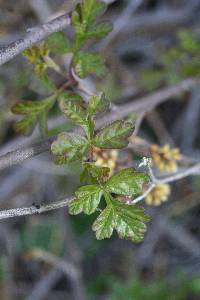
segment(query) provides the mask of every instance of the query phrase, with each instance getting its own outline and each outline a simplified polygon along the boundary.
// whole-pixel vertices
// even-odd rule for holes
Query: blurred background
[[[200,300],[200,207],[199,203],[200,181],[199,175],[171,183],[171,192],[168,201],[158,206],[144,205],[151,218],[144,241],[138,244],[123,240],[114,235],[110,240],[97,241],[91,227],[95,216],[69,216],[66,208],[36,216],[21,217],[1,221],[0,228],[0,300],[44,300],[65,299],[82,300],[86,299],[133,300]],[[108,37],[97,43],[89,45],[90,49],[101,51],[106,61],[108,72],[101,80],[94,77],[87,79],[84,84],[98,91],[104,91],[115,105],[129,103],[176,84],[188,78],[198,78],[200,71],[200,0],[107,0],[108,8],[103,18],[113,22],[114,30]],[[147,144],[167,145],[178,148],[186,158],[184,163],[200,161],[200,142],[199,135],[200,97],[199,88],[197,84],[187,92],[178,94],[157,106],[150,112],[141,115],[142,122],[139,129],[137,139],[129,148],[118,155],[118,164],[137,164],[147,152]],[[71,196],[80,184],[79,179],[80,168],[78,164],[67,166],[54,165],[51,153],[44,153],[19,165],[4,170],[0,175],[0,205],[1,209],[29,206],[33,203],[40,204],[51,202]],[[0,67],[0,155],[37,140],[39,136],[38,129],[28,138],[15,133],[12,126],[18,118],[10,112],[10,107],[18,101],[26,99],[33,100],[41,99],[47,92],[23,56],[19,55],[14,59]],[[78,1],[68,0],[0,0],[0,46],[4,46],[22,36],[26,30],[71,10]],[[69,131],[73,126],[53,110],[49,121],[50,135],[54,135],[64,129]],[[65,66],[68,57],[63,56],[58,59],[59,64]],[[66,28],[65,33],[71,36],[71,30]],[[60,77],[55,77],[55,81],[59,84]],[[136,119],[137,115],[130,115],[129,118]]]

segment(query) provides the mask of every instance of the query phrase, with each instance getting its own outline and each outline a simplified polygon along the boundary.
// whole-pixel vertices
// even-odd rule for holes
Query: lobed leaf
[[[87,109],[88,114],[93,115],[95,115],[100,112],[103,112],[108,109],[110,104],[108,100],[105,96],[105,93],[99,93],[98,95],[94,95],[90,97],[90,100]]]
[[[140,242],[143,240],[144,234],[146,230],[146,226],[145,222],[149,221],[149,218],[145,213],[143,208],[133,205],[129,205],[122,203],[117,200],[113,200],[112,206],[113,204],[114,208],[114,227],[116,230],[120,238],[130,239],[131,240],[135,242]]]
[[[52,34],[46,39],[49,48],[52,53],[57,54],[63,54],[67,53],[71,51],[70,43],[67,38],[65,34],[62,32],[56,32]]]
[[[64,132],[58,135],[57,140],[52,143],[51,148],[52,153],[60,158],[57,162],[62,163],[63,159],[63,155],[65,158],[64,163],[74,161],[82,158],[87,152],[89,148],[88,142],[86,138],[77,134]]]
[[[141,172],[137,172],[132,168],[126,168],[121,170],[108,179],[104,186],[108,192],[113,193],[120,195],[129,196],[131,197],[139,194],[143,191],[142,190],[143,185],[149,181],[149,176]]]
[[[33,131],[33,130],[37,123],[37,116],[35,114],[31,114],[29,115],[28,115],[21,120],[15,123],[14,126],[15,131],[19,133],[23,134],[27,136],[31,134]]]
[[[105,10],[106,4],[97,0],[85,0],[77,5],[75,10],[72,15],[72,24],[75,28],[76,34],[76,50],[80,49],[88,39],[95,37],[96,38],[100,38],[104,36],[105,36],[106,32],[110,32],[110,26],[109,28],[108,24],[101,27],[96,26],[96,36],[94,36],[95,34],[95,30],[94,29],[96,17],[102,13]]]
[[[112,149],[113,148],[118,149],[126,147],[128,144],[128,137],[131,136],[134,130],[134,126],[130,122],[126,122],[122,120],[118,120],[100,130],[97,134],[94,141],[94,145],[100,148],[108,149]]]
[[[103,59],[102,59],[101,55],[95,52],[92,52],[80,51],[76,53],[73,59],[73,63],[76,74],[81,78],[85,78],[87,76],[92,73],[96,74],[97,76],[101,76],[105,74],[106,70]]]
[[[115,223],[114,217],[114,213],[115,213],[112,205],[108,205],[101,213],[93,224],[92,228],[95,232],[96,234],[96,238],[99,240],[106,238],[110,238],[113,232]]]
[[[92,228],[96,233],[97,240],[98,239],[110,238],[112,234],[114,229],[116,230],[120,238],[130,239],[135,242],[139,242],[143,239],[146,228],[145,222],[146,222],[150,219],[144,212],[143,208],[138,207],[134,205],[132,206],[122,203],[112,198],[111,202],[104,210],[99,216],[94,223]]]
[[[103,192],[100,186],[96,185],[89,185],[79,188],[78,191],[74,194],[76,194],[76,199],[71,202],[69,206],[69,213],[72,214],[78,214],[82,212],[89,215],[90,214],[91,214],[96,210],[98,206],[103,193]]]

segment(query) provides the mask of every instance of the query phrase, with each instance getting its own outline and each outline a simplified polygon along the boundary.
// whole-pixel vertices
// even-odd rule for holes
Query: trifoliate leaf
[[[113,193],[120,195],[128,196],[132,197],[132,196],[140,194],[142,190],[143,185],[149,181],[149,176],[141,172],[137,172],[132,168],[127,168],[121,170],[115,174],[110,178],[108,180],[105,184],[105,187],[108,192]]]
[[[108,205],[101,213],[93,224],[92,228],[96,233],[96,238],[99,240],[106,238],[110,238],[113,232],[115,223],[114,216],[114,210],[112,205]]]
[[[94,115],[100,112],[103,112],[108,109],[110,104],[106,97],[104,93],[100,93],[99,95],[94,95],[90,97],[90,100],[88,106],[87,111],[90,115]]]
[[[134,130],[134,126],[130,122],[126,122],[122,120],[118,120],[100,130],[97,134],[94,141],[95,146],[106,149],[111,149],[113,148],[118,149],[126,147],[128,144],[128,137],[131,136]]]
[[[57,140],[52,143],[51,148],[52,151],[54,155],[56,155],[61,158],[59,159],[58,160],[59,164],[64,160],[60,160],[63,156],[67,159],[63,161],[66,163],[66,161],[69,162],[80,159],[85,155],[88,150],[89,147],[88,142],[86,138],[77,134],[76,134],[64,132],[58,135]]]
[[[94,52],[90,52],[80,51],[75,54],[73,61],[74,68],[77,75],[81,78],[83,78],[90,74],[94,73],[95,74],[98,76],[101,76],[105,74],[106,70],[103,59],[102,58],[99,53]]]
[[[52,53],[57,54],[63,54],[67,53],[71,51],[70,43],[67,38],[65,34],[62,32],[56,32],[52,34],[46,39],[49,48]]]
[[[79,188],[78,191],[74,194],[76,194],[76,199],[71,202],[69,206],[69,213],[72,214],[78,214],[82,212],[83,212],[88,215],[93,213],[96,209],[97,208],[103,193],[103,192],[100,186],[96,185],[89,185]]]
[[[120,238],[130,239],[131,240],[135,242],[139,242],[143,240],[144,234],[146,230],[146,227],[145,222],[149,221],[149,217],[144,213],[144,209],[135,205],[129,205],[122,203],[117,200],[113,200],[112,204],[114,208],[114,227],[116,230]]]

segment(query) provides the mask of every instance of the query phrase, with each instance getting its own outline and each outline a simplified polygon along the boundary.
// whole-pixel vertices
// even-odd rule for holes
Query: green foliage
[[[64,161],[65,163],[73,161],[78,159],[82,159],[85,154],[87,153],[89,146],[89,145],[86,138],[77,134],[64,132],[58,135],[57,140],[52,143],[51,148],[52,152],[57,156],[61,158],[65,158]]]
[[[52,34],[47,38],[47,42],[50,52],[51,52],[55,54],[64,54],[70,52],[71,52],[70,42],[69,42],[67,38],[63,32],[57,32]]]
[[[107,98],[106,98],[104,93],[100,93],[99,95],[95,95],[91,96],[87,110],[88,114],[92,116],[92,115],[96,115],[98,113],[106,111],[109,108],[110,104],[110,103]]]
[[[118,120],[108,125],[99,131],[96,136],[94,142],[95,146],[100,147],[98,148],[110,149],[114,148],[118,149],[126,147],[128,145],[128,141],[127,139],[133,132],[134,128],[132,124],[133,123],[122,121],[123,120]]]
[[[83,134],[60,132],[50,147],[57,164],[65,164],[79,161],[82,165],[81,181],[88,184],[81,187],[75,192],[75,199],[69,204],[69,213],[75,215],[82,212],[89,215],[99,210],[99,206],[104,208],[93,224],[93,229],[96,233],[97,239],[109,238],[115,229],[120,238],[125,238],[137,242],[142,240],[146,227],[145,222],[149,220],[141,207],[126,204],[126,197],[133,197],[141,194],[144,184],[148,182],[148,176],[142,173],[137,172],[132,168],[119,171],[110,178],[110,169],[106,167],[95,166],[93,154],[97,147],[103,149],[122,149],[128,145],[128,138],[133,133],[134,127],[131,122],[118,120],[95,132],[95,118],[98,113],[105,112],[109,107],[109,102],[104,93],[90,96],[87,103],[77,92],[68,91],[75,87],[79,88],[77,76],[83,78],[91,74],[102,76],[106,70],[103,59],[99,53],[86,51],[87,41],[93,39],[99,39],[107,35],[112,29],[111,23],[105,21],[97,23],[97,17],[101,15],[105,9],[105,3],[98,0],[83,0],[77,6],[71,17],[71,23],[75,30],[73,39],[69,41],[63,32],[57,32],[48,37],[47,41],[26,50],[24,54],[30,63],[34,65],[36,74],[45,87],[50,96],[40,101],[23,101],[16,104],[12,107],[12,112],[23,116],[23,119],[15,124],[15,128],[19,133],[30,134],[38,123],[42,135],[48,134],[47,121],[48,113],[53,107],[57,99],[59,111],[76,125],[80,126],[83,130]],[[61,55],[70,52],[70,63],[67,83],[66,76],[61,67],[51,58],[51,54]],[[57,88],[46,71],[50,69],[66,79],[63,85]]]
[[[136,172],[131,167],[118,172],[105,182],[102,182],[98,185],[90,185],[82,187],[76,192],[76,199],[71,202],[69,208],[69,212],[72,214],[77,214],[84,211],[87,215],[93,213],[97,208],[102,196],[104,196],[106,203],[106,207],[97,218],[92,227],[96,234],[97,239],[111,238],[114,228],[120,237],[129,239],[133,241],[138,242],[142,240],[146,227],[145,222],[149,220],[148,216],[144,212],[142,208],[134,205],[128,205],[120,201],[120,199],[114,198],[110,193],[114,194],[128,196],[132,196],[141,193],[144,183],[148,181],[148,176],[142,173]],[[102,170],[97,173],[100,174]]]
[[[185,78],[190,77],[196,77],[200,75],[200,41],[198,37],[194,33],[189,30],[181,30],[178,34],[178,41],[176,46],[172,47],[164,48],[159,49],[159,53],[156,55],[155,68],[142,71],[140,75],[140,82],[147,90],[152,90],[160,86],[165,83],[170,85],[176,83]]]
[[[86,185],[88,186],[83,186],[77,190],[76,194],[75,192],[76,198],[76,199],[72,201],[70,205],[69,206],[69,213],[72,214],[78,214],[82,212],[83,212],[88,215],[93,213],[97,208],[99,204],[103,192],[100,186],[98,185]]]
[[[105,186],[107,191],[111,193],[132,197],[138,195],[141,191],[143,184],[148,182],[149,181],[149,177],[143,173],[139,172],[137,172],[133,169],[131,168],[121,169],[118,173],[115,174],[107,181]]]
[[[87,76],[92,73],[96,74],[97,76],[101,76],[105,74],[106,69],[102,58],[101,55],[95,52],[93,52],[79,51],[74,57],[73,62],[76,74],[81,78],[83,78]]]
[[[47,126],[47,116],[48,112],[52,107],[54,104],[56,100],[56,96],[54,95],[40,101],[25,101],[17,103],[12,107],[12,112],[19,115],[24,115],[24,118],[16,123],[15,124],[15,129],[16,131],[25,135],[30,135],[35,127],[39,120],[40,124],[41,133],[44,134],[44,128],[48,127]],[[45,133],[46,133],[46,129],[45,128]]]
[[[81,3],[78,4],[72,16],[72,23],[74,26],[76,32],[75,41],[75,49],[80,49],[85,43],[88,39],[95,38],[95,39],[104,37],[105,36],[112,30],[112,26],[109,22],[105,22],[98,24],[96,24],[96,17],[103,13],[105,9],[105,3],[99,1],[93,0],[86,0]]]

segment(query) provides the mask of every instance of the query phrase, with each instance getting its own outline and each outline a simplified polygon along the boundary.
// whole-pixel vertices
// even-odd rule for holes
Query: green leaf
[[[145,214],[143,208],[133,205],[128,205],[120,202],[116,200],[111,197],[111,201],[99,216],[94,223],[92,228],[96,233],[97,240],[98,239],[110,238],[112,234],[114,229],[116,230],[120,238],[130,239],[135,242],[139,242],[143,239],[146,228],[145,222],[149,221],[149,217]]]
[[[79,94],[69,91],[63,91],[65,92],[61,92],[58,97],[58,100],[61,101],[61,100],[64,101],[70,101],[78,103],[82,106],[84,107],[84,103],[83,99]]]
[[[14,127],[16,131],[21,133],[27,135],[31,134],[38,121],[40,122],[40,128],[43,132],[42,131],[43,135],[47,128],[47,114],[48,112],[54,104],[56,100],[56,96],[54,95],[53,95],[41,101],[23,101],[15,104],[11,109],[13,113],[21,115],[25,115],[24,119],[23,119],[15,124]],[[43,131],[44,127],[45,131]]]
[[[102,58],[99,53],[93,52],[80,51],[75,54],[73,61],[74,68],[77,75],[81,78],[83,78],[92,73],[96,74],[97,76],[101,76],[105,74],[106,70],[103,59]]]
[[[72,15],[72,24],[75,28],[76,34],[75,42],[75,46],[76,50],[80,49],[88,39],[95,37],[96,38],[100,38],[104,36],[105,36],[106,32],[110,32],[110,28],[108,25],[98,28],[98,26],[95,26],[95,21],[97,16],[101,14],[102,14],[106,7],[105,3],[101,2],[97,0],[85,0],[77,5],[75,10]],[[96,28],[97,32],[96,36],[94,36],[94,28]]]
[[[21,120],[15,123],[14,126],[15,131],[19,133],[23,134],[27,136],[31,134],[33,130],[37,123],[37,116],[35,114],[32,114],[28,115]]]
[[[109,21],[105,21],[103,22],[99,24],[98,24],[89,30],[88,30],[87,34],[87,38],[92,38],[99,39],[104,37],[110,33],[113,29],[113,25]]]
[[[134,126],[130,122],[126,122],[122,120],[117,120],[109,125],[100,130],[100,131],[96,136],[94,141],[94,145],[100,148],[108,149],[112,149],[113,148],[118,149],[126,147],[128,144],[128,137],[131,136],[134,130]]]
[[[63,54],[67,53],[71,51],[70,43],[66,36],[63,32],[55,32],[48,37],[46,41],[47,41],[48,46],[51,52],[55,54]]]
[[[76,134],[64,132],[58,135],[57,140],[53,142],[51,146],[51,150],[53,154],[58,156],[59,157],[57,163],[59,162],[59,164],[64,161],[62,159],[65,157],[64,163],[73,161],[81,159],[87,152],[89,148],[88,142],[86,138],[77,134]]]
[[[89,215],[90,214],[91,214],[96,210],[98,206],[103,193],[103,192],[100,186],[96,185],[89,185],[79,188],[78,191],[74,194],[76,194],[76,199],[71,202],[69,206],[69,213],[72,214],[78,214],[82,212]]]
[[[80,103],[66,99],[67,98],[62,98],[59,103],[61,111],[69,118],[74,122],[80,125],[85,125],[86,121],[86,111],[85,109]]]
[[[129,205],[122,203],[117,200],[113,200],[112,204],[114,208],[114,227],[116,230],[120,238],[122,238],[129,239],[135,242],[141,242],[143,239],[146,228],[145,222],[149,221],[149,217],[145,214],[144,209],[135,205]]]
[[[93,115],[94,115],[100,112],[103,112],[108,109],[110,104],[106,97],[104,93],[99,93],[99,95],[94,95],[90,97],[90,99],[87,110],[88,114]]]
[[[115,223],[114,216],[114,210],[112,205],[108,205],[101,213],[93,224],[92,228],[96,233],[96,238],[99,240],[106,238],[110,238],[113,232],[114,227]]]
[[[91,117],[87,115],[87,112],[84,106],[84,101],[83,103],[81,96],[80,98],[73,95],[74,99],[68,97],[67,98],[65,94],[64,97],[60,97],[61,99],[59,104],[62,112],[75,123],[80,125],[85,130],[86,134],[89,139],[93,136],[94,130],[94,122]],[[73,99],[71,100],[68,99]]]
[[[137,172],[132,168],[126,168],[121,170],[108,179],[104,186],[108,192],[113,193],[120,195],[129,196],[131,197],[139,194],[142,192],[142,188],[145,183],[148,183],[149,179],[149,176],[141,172]]]

